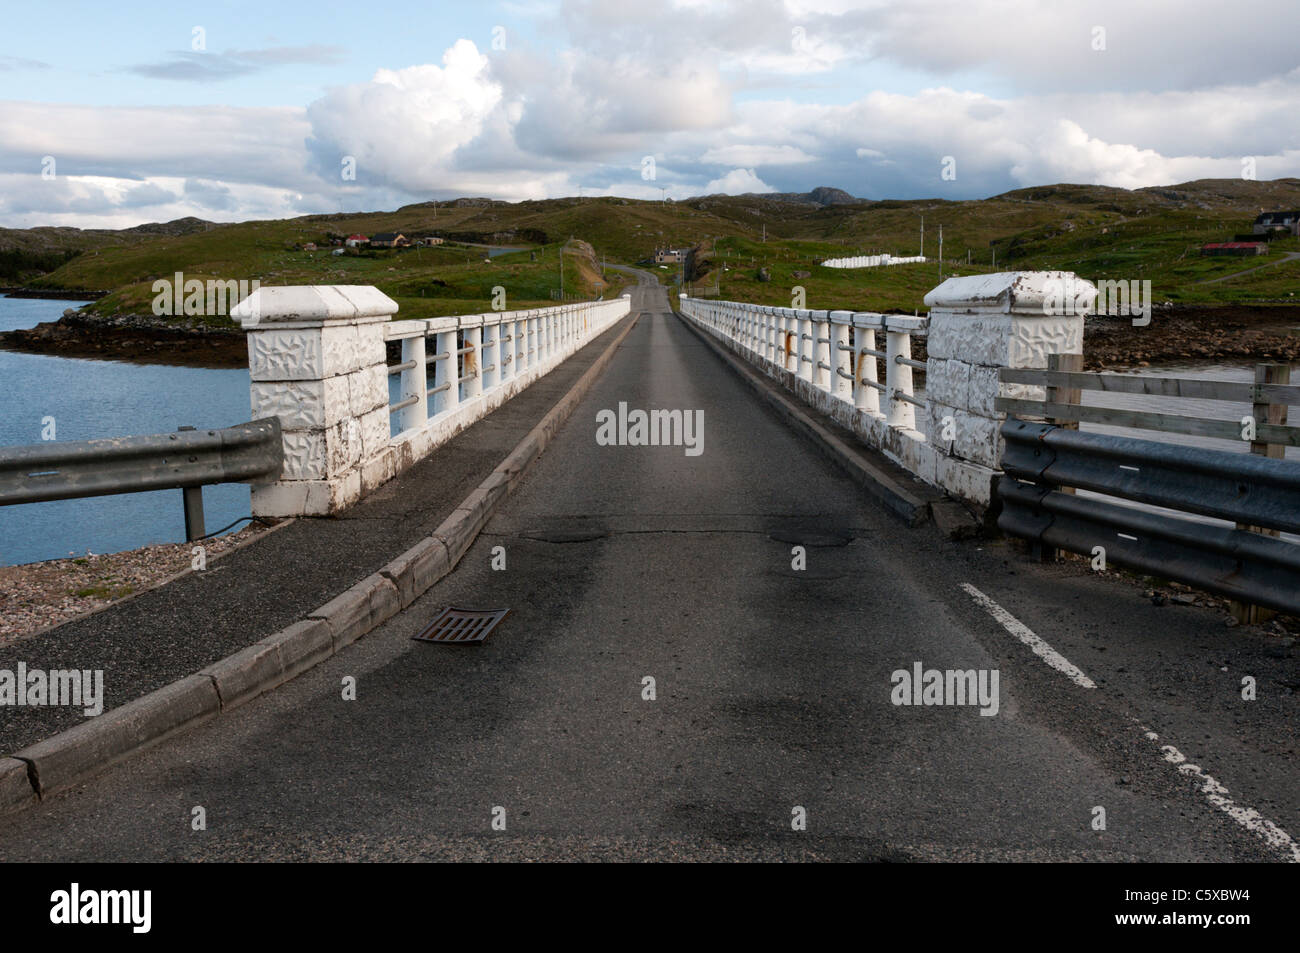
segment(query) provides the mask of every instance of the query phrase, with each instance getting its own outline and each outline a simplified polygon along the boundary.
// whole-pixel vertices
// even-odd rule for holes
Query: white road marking
[[[982,592],[968,583],[962,583],[962,588],[1011,634],[1027,645],[1050,666],[1064,674],[1081,687],[1092,689],[1096,687],[1095,683],[1073,664],[1055,650],[1030,629]]]
[[[1263,839],[1269,846],[1289,855],[1291,863],[1300,863],[1300,845],[1293,840],[1288,833],[1261,815],[1256,810],[1240,806],[1227,796],[1228,790],[1199,766],[1188,763],[1186,758],[1175,746],[1166,744],[1160,747],[1166,761],[1177,766],[1181,774],[1198,778],[1202,783],[1200,789],[1210,803],[1226,813],[1241,826]],[[1153,742],[1157,742],[1160,736],[1143,725],[1144,737]]]

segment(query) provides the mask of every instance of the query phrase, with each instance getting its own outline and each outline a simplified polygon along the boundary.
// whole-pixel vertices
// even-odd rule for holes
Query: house
[[[685,260],[685,251],[677,249],[659,249],[655,251],[654,261],[659,264],[680,263]]]
[[[370,240],[366,236],[359,234],[354,234],[347,237],[344,244],[348,247],[356,247],[367,244]]]
[[[421,240],[421,243],[427,246],[434,246],[444,244],[444,239],[436,236],[430,236]]]
[[[1266,253],[1269,247],[1263,242],[1222,242],[1204,244],[1201,248],[1201,256],[1239,256],[1262,255]]]
[[[317,243],[309,242],[303,245],[303,250],[308,251],[313,251],[317,250]]]
[[[1253,233],[1257,235],[1266,234],[1275,230],[1284,230],[1293,235],[1300,236],[1300,211],[1275,211],[1262,213],[1254,220]]]
[[[405,236],[399,233],[378,233],[371,237],[369,243],[370,247],[394,248],[408,246],[410,243]]]

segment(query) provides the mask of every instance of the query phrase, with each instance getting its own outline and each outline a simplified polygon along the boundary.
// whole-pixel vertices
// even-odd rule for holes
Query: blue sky
[[[838,186],[868,198],[978,197],[1029,185],[1066,181],[1134,187],[1241,174],[1249,159],[1260,179],[1300,175],[1300,45],[1300,7],[1290,0],[1261,0],[1226,17],[1221,4],[1194,0],[943,0],[902,4],[865,0],[669,0],[651,5],[565,0],[464,3],[233,2],[189,5],[130,1],[112,5],[84,2],[14,5],[0,40],[0,225],[123,226],[190,215],[219,220],[376,208],[469,194],[514,199],[602,193],[649,197]]]

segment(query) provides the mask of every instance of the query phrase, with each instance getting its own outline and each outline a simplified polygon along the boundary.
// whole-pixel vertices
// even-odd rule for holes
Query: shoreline
[[[169,324],[151,316],[129,315],[108,318],[67,308],[60,319],[40,323],[31,328],[0,332],[0,349],[47,356],[220,369],[246,368],[248,363],[246,334],[237,327],[223,329]]]

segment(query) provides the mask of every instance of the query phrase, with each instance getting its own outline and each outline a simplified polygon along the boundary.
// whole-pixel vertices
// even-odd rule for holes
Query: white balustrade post
[[[899,395],[913,396],[912,368],[900,362],[898,358],[911,359],[910,334],[904,331],[889,330],[887,323],[887,352],[886,383],[888,398],[888,426],[911,430],[915,429],[915,407]]]
[[[423,329],[417,336],[401,339],[401,360],[403,364],[414,362],[415,367],[401,371],[398,396],[399,403],[416,397],[415,402],[399,411],[398,431],[406,431],[422,427],[427,421],[427,382],[425,333]]]
[[[485,315],[482,330],[482,389],[485,393],[495,387],[499,379],[501,361],[500,328],[499,317]]]
[[[464,346],[467,350],[463,357],[464,397],[467,402],[480,395],[483,389],[482,370],[482,316],[473,316],[474,325],[463,328]]]
[[[454,411],[459,405],[458,367],[459,361],[456,352],[459,346],[458,321],[453,317],[430,319],[430,329],[436,331],[436,355],[447,355],[436,361],[435,367],[435,389],[441,388],[434,396],[433,412],[435,416]]]
[[[812,353],[813,361],[810,371],[813,385],[819,390],[829,391],[831,387],[830,378],[831,359],[830,350],[831,333],[826,311],[811,312],[813,341]]]
[[[852,376],[854,367],[853,356],[849,349],[850,329],[853,313],[846,311],[832,311],[829,315],[828,327],[831,331],[830,362],[832,369],[830,373],[830,390],[833,395],[846,402],[853,402],[853,385]]]
[[[802,309],[798,309],[796,322],[797,330],[798,355],[796,365],[796,377],[811,382],[813,378],[812,371],[813,352],[813,325],[810,312]]]
[[[284,455],[283,469],[277,482],[252,487],[252,511],[255,516],[277,517],[334,514],[359,499],[362,493],[392,477],[396,455],[390,444],[391,425],[384,328],[399,306],[376,288],[365,286],[261,287],[230,311],[245,329],[248,339],[251,408],[253,419],[274,415],[280,418]]]
[[[860,410],[873,415],[880,414],[879,390],[873,385],[878,383],[878,363],[875,355],[862,353],[863,349],[877,350],[875,328],[880,320],[879,316],[868,314],[854,314],[855,356],[855,406]]]

